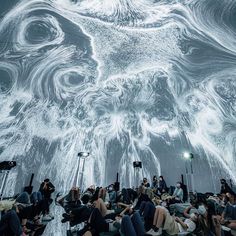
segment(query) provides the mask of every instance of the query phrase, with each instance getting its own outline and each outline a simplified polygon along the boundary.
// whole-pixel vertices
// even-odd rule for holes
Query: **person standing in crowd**
[[[50,181],[49,179],[45,179],[41,184],[39,190],[39,192],[41,192],[45,205],[45,209],[43,213],[44,217],[43,216],[43,220],[52,220],[54,217],[50,214],[49,209],[50,204],[52,203],[51,194],[55,191],[55,187],[54,186]]]

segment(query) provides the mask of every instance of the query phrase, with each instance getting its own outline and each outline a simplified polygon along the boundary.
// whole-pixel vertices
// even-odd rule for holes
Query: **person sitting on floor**
[[[221,224],[225,225],[229,228],[235,230],[236,230],[236,195],[233,193],[228,193],[230,192],[226,193],[226,197],[228,198],[228,203],[227,203],[225,208],[222,214],[220,221]]]
[[[220,179],[221,184],[221,188],[220,193],[222,194],[231,193],[235,193],[233,191],[227,183],[225,179]]]
[[[161,195],[167,191],[167,186],[163,176],[159,176],[159,185],[158,190],[160,194]]]
[[[187,232],[192,232],[194,231],[196,227],[196,223],[198,219],[198,214],[197,212],[193,213],[187,218],[183,221],[183,220],[177,217],[171,216],[167,209],[160,206],[156,208],[153,221],[153,226],[147,233],[147,234],[154,235],[160,235],[162,234],[162,230],[165,230],[168,234],[173,235],[180,233]]]
[[[0,222],[0,235],[10,235],[21,236],[25,236],[25,232],[24,234],[20,221],[20,220],[17,215],[16,211],[11,209],[12,210],[7,210],[2,216]],[[3,209],[1,205],[0,210],[1,212]]]
[[[141,184],[143,187],[149,188],[150,187],[150,183],[148,181],[146,177],[144,178],[143,179],[143,180]]]
[[[120,217],[117,217],[115,221],[111,220],[108,221],[104,219],[104,218],[99,210],[100,209],[94,208],[88,220],[87,224],[83,229],[78,232],[77,233],[78,236],[97,236],[102,232],[113,232],[117,231],[118,233],[118,229],[120,228]]]
[[[66,212],[68,212],[74,208],[78,208],[81,204],[80,195],[80,189],[76,187],[72,187],[68,194],[58,200],[57,202],[64,208]]]
[[[157,178],[155,174],[153,177],[153,178],[151,186],[151,190],[152,189],[154,193],[157,193],[157,191],[159,183]]]
[[[128,216],[128,215],[123,216],[121,223],[121,233],[125,236],[142,236],[146,235],[146,233],[143,222],[139,213],[139,212],[136,211],[132,216]]]
[[[181,187],[181,182],[177,182],[176,187],[174,191],[173,195],[167,198],[167,203],[168,205],[172,204],[179,203],[183,202],[183,189]]]

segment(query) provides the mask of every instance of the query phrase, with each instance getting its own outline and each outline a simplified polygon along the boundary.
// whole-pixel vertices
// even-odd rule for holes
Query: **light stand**
[[[87,158],[90,154],[87,152],[80,152],[78,155],[82,161],[83,162],[82,165],[82,171],[79,173],[81,174],[80,178],[80,182],[79,186],[81,190],[81,192],[83,191],[82,186],[83,188],[83,180],[84,172],[85,162]],[[79,161],[80,163],[80,160]]]
[[[78,186],[78,181],[79,183],[79,185],[80,189],[81,189],[83,181],[83,176],[85,161],[86,157],[90,156],[89,155],[89,153],[87,152],[79,152],[78,155],[78,161],[76,173],[74,180],[73,186],[76,187]],[[80,170],[81,158],[83,162],[82,165],[82,169],[80,173]],[[80,182],[79,180],[80,178]]]
[[[3,198],[3,196],[6,185],[9,173],[12,168],[16,166],[16,162],[14,161],[2,161],[4,162],[0,162],[0,173],[3,174],[3,178],[1,183],[0,192],[0,200],[4,199]]]
[[[3,179],[1,184],[0,193],[0,200],[4,199],[3,198],[3,195],[7,181],[8,177],[10,171],[8,170],[1,170],[0,173],[3,174]]]
[[[187,153],[187,152],[183,154],[183,156],[186,160],[185,164],[186,174],[186,181],[187,187],[189,194],[190,192],[194,193],[195,192],[194,179],[193,166],[192,162],[194,157],[193,153]],[[188,167],[188,161],[189,163],[189,170]]]
[[[85,163],[86,156],[87,157],[91,154],[88,152],[79,152],[78,155],[78,161],[76,173],[74,180],[73,187],[77,187],[78,186],[78,182],[79,176],[80,174],[80,179],[79,183],[80,182],[79,186],[81,193],[82,191],[83,175]],[[68,224],[69,225],[67,230],[67,234],[68,236],[72,235],[71,230],[71,226],[72,225]],[[80,172],[80,168],[81,158],[83,162],[82,165],[82,172]],[[80,224],[78,224],[78,226],[82,224],[84,224],[82,223]]]
[[[135,161],[133,163],[134,173],[134,177],[135,185],[137,186],[134,186],[138,188],[139,184],[139,172],[142,167],[142,162],[140,161]]]

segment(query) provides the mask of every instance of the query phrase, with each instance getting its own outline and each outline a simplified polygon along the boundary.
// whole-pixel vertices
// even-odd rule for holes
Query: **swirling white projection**
[[[116,172],[120,173],[121,186],[132,186],[134,182],[134,172],[132,162],[140,159],[143,163],[142,176],[165,175],[168,184],[174,184],[185,171],[185,161],[182,157],[183,151],[191,151],[195,156],[193,163],[194,173],[196,177],[196,188],[200,191],[218,191],[218,179],[222,177],[236,181],[236,65],[236,2],[232,0],[80,0],[22,0],[8,3],[6,1],[1,13],[0,35],[0,160],[16,160],[18,167],[11,171],[7,190],[10,194],[24,184],[31,173],[35,173],[35,185],[47,176],[51,179],[59,191],[65,191],[71,186],[77,170],[77,152],[85,150],[92,154],[85,166],[84,186],[94,183],[104,185],[114,181]],[[45,235],[63,235],[65,231],[57,217],[46,230]]]

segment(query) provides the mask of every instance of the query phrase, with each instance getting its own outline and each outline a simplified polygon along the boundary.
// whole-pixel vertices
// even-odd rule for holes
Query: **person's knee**
[[[166,215],[166,210],[165,209],[161,207],[157,207],[156,209],[156,213],[159,215]]]
[[[235,230],[236,230],[236,223],[230,223],[228,226],[230,229]]]
[[[129,216],[125,215],[124,217],[123,215],[122,221],[122,225],[124,225],[131,224],[131,220]]]
[[[104,202],[103,201],[102,198],[98,198],[97,202],[100,203]]]
[[[140,219],[140,214],[137,210],[136,213],[135,211],[132,217],[132,219]]]
[[[142,223],[142,222],[139,212],[136,212],[132,215],[131,220],[131,221],[134,225],[134,223],[138,223],[138,224]]]
[[[163,208],[161,208],[159,212],[160,215],[165,216],[166,216],[166,210]]]

